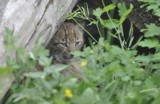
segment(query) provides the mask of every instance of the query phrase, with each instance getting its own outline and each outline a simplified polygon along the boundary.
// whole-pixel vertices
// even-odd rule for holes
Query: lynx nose
[[[69,59],[73,58],[73,55],[69,53],[65,53],[63,57],[65,58],[63,59]]]
[[[73,58],[73,56],[74,55],[70,54],[70,58]]]

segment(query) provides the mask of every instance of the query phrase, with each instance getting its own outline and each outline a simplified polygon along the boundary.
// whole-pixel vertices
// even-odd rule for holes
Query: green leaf
[[[97,17],[98,18],[100,18],[101,14],[102,16],[103,10],[100,8],[98,8],[93,11],[93,15]]]
[[[154,10],[154,14],[159,17],[160,17],[160,8],[158,8]]]
[[[49,66],[51,64],[52,58],[50,56],[50,58],[43,56],[41,57],[40,57],[38,61],[40,65],[45,66]]]
[[[34,60],[36,60],[35,55],[31,52],[28,53],[30,58]]]
[[[147,3],[151,3],[149,4],[154,3],[155,3],[155,0],[139,0],[139,1]]]
[[[103,20],[103,23],[104,27],[108,28],[109,29],[113,29],[119,26],[118,23],[119,25],[119,21],[116,19],[111,19],[107,20]]]
[[[67,86],[71,87],[69,86],[74,87],[75,86],[77,82],[77,78],[72,78],[70,79],[65,82],[64,81],[63,87],[66,87],[64,86],[69,87]]]
[[[66,17],[66,18],[70,20],[71,19],[76,18],[74,17],[79,17],[77,16],[81,13],[77,10],[73,12],[68,14]]]
[[[60,72],[66,68],[67,68],[67,65],[59,64],[54,64],[56,65],[52,65],[45,68],[44,71],[50,73],[55,73]]]
[[[115,4],[111,4],[103,8],[102,13],[107,12],[114,9],[116,6]]]
[[[130,77],[126,75],[127,76],[123,76],[122,79],[122,81],[129,81],[130,79]]]
[[[147,29],[143,29],[140,31],[145,32],[145,37],[153,37],[157,35],[160,35],[160,27],[156,26],[156,25],[152,23],[148,25],[146,25]]]
[[[83,93],[80,100],[81,102],[81,104],[98,104],[98,103],[100,99],[98,95],[94,93],[94,92],[91,88],[87,88]]]
[[[146,56],[148,57],[144,56],[140,55],[142,56],[138,56],[134,59],[138,62],[145,62],[146,64],[150,64],[149,63],[153,57],[154,56],[150,55]]]
[[[27,76],[25,77],[34,78],[39,78],[44,79],[45,78],[47,74],[43,72],[30,72],[23,75]]]
[[[35,46],[35,48],[33,53],[37,59],[37,57],[42,57],[46,56],[46,58],[49,54],[49,50],[45,49],[43,45],[42,46],[44,39],[44,37],[40,37],[40,39],[39,37]]]
[[[54,101],[55,103],[52,104],[71,104],[69,103],[68,103],[62,99],[60,98],[55,98]]]
[[[124,3],[119,3],[118,5],[119,11],[118,9],[119,15],[121,18],[123,15],[127,10],[125,3],[123,2]]]
[[[5,28],[5,39],[4,37],[5,41],[4,39],[5,48],[9,50],[10,51],[11,51],[15,50],[15,46],[14,45],[15,41],[15,37],[13,37],[13,31],[11,29],[7,28]]]
[[[154,48],[160,45],[158,40],[154,39],[145,39],[145,40],[138,43],[139,46],[143,47]]]
[[[104,38],[101,37],[99,40],[99,45],[104,46]]]
[[[5,67],[0,67],[0,75],[4,73],[12,70],[12,68],[7,66]]]
[[[5,29],[5,33],[9,35],[13,35],[13,31],[10,29],[6,27]]]
[[[75,51],[70,53],[73,55],[75,56],[73,57],[80,57],[80,56],[84,57],[84,54],[80,51]]]
[[[156,52],[153,56],[152,60],[155,61],[160,61],[160,52],[157,53]]]
[[[127,98],[128,98],[132,99],[136,97],[136,93],[132,91],[129,91],[127,94]]]
[[[121,14],[120,23],[121,25],[125,20],[127,17],[131,12],[133,8],[133,6],[134,5],[130,4],[130,8],[129,9],[124,12],[124,9],[125,8],[120,7],[119,9],[123,9],[121,10],[120,11],[120,16]],[[123,11],[124,13],[122,14]]]

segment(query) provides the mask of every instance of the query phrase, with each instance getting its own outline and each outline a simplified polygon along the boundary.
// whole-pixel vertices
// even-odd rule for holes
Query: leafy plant
[[[64,65],[51,65],[51,58],[48,57],[48,50],[41,46],[41,39],[38,41],[34,52],[25,52],[23,48],[14,48],[16,53],[16,57],[12,57],[9,62],[8,65],[16,71],[30,69],[35,69],[37,62],[44,67],[43,71],[34,71],[25,72],[24,75],[20,74],[16,76],[23,76],[23,80],[21,84],[14,83],[11,90],[12,94],[5,104],[134,104],[160,104],[160,81],[159,83],[160,75],[159,69],[160,63],[160,51],[159,40],[154,36],[158,34],[160,29],[156,28],[154,24],[146,25],[147,29],[142,30],[145,34],[145,38],[143,41],[141,37],[133,44],[134,37],[133,30],[135,28],[131,25],[127,40],[124,35],[124,30],[122,25],[127,16],[131,11],[133,7],[131,4],[128,10],[123,3],[118,5],[119,11],[120,19],[114,19],[110,17],[109,11],[115,9],[116,5],[114,4],[109,5],[102,8],[98,8],[94,10],[93,15],[97,18],[95,19],[89,18],[88,15],[80,15],[90,21],[91,23],[96,25],[99,24],[103,26],[103,28],[107,28],[110,30],[107,35],[111,36],[110,37],[118,39],[120,43],[120,47],[109,43],[109,39],[103,36],[107,34],[102,35],[97,43],[90,46],[84,48],[82,52],[73,52],[72,55],[80,57],[80,65],[83,72],[83,77],[79,80],[73,76],[66,76],[60,72],[68,66]],[[151,48],[155,49],[155,53],[150,53],[146,55],[139,55],[136,50],[137,46]],[[69,15],[72,17],[79,16],[81,12],[76,11]],[[107,13],[109,19],[102,19],[101,16],[103,13]],[[79,9],[85,13],[89,13],[84,11],[84,9]],[[111,31],[115,29],[115,32]],[[12,33],[11,31],[8,33]]]
[[[142,6],[143,7],[147,7],[148,12],[149,11],[152,11],[153,14],[159,17],[160,16],[160,12],[159,9],[160,11],[159,4],[159,0],[138,0],[144,3]]]

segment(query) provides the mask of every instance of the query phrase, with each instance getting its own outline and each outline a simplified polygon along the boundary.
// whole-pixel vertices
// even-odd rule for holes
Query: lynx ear
[[[84,29],[85,25],[85,22],[81,22],[79,23]]]
[[[77,29],[78,27],[82,33],[84,33],[84,29],[82,28],[85,28],[85,22],[80,22],[82,23],[76,24]]]

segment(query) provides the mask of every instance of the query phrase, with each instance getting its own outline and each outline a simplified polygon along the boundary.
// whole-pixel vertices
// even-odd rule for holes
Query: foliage
[[[159,2],[160,2],[159,0],[138,0],[144,3],[142,6],[143,7],[147,7],[148,12],[149,11],[152,11],[153,14],[159,17],[160,15],[160,14]]]
[[[96,25],[101,24],[103,28],[107,28],[110,30],[107,35],[109,35],[113,38],[118,39],[120,43],[120,47],[109,43],[110,40],[104,38],[103,34],[97,43],[98,44],[93,43],[90,47],[85,47],[82,52],[77,52],[71,53],[75,56],[79,56],[81,64],[80,65],[83,72],[83,76],[80,80],[73,76],[68,77],[60,72],[68,66],[64,65],[51,65],[51,58],[48,57],[48,50],[47,50],[41,46],[42,40],[41,38],[39,42],[38,40],[34,52],[27,52],[22,48],[15,47],[16,57],[12,57],[8,62],[9,62],[7,67],[11,67],[13,70],[13,72],[17,72],[21,70],[32,70],[36,68],[37,61],[44,67],[44,71],[26,72],[23,74],[25,75],[19,74],[16,76],[23,76],[21,84],[14,83],[12,87],[12,93],[11,97],[7,100],[6,104],[134,104],[160,104],[160,81],[159,83],[160,75],[160,49],[159,40],[155,39],[155,35],[160,32],[158,28],[154,28],[155,24],[147,25],[147,29],[142,30],[145,34],[146,39],[142,40],[142,37],[133,44],[134,37],[132,24],[126,40],[122,24],[132,9],[132,4],[128,10],[123,3],[118,5],[119,11],[120,19],[112,19],[109,14],[109,11],[113,10],[116,6],[114,3],[103,8],[98,8],[93,11],[93,15],[97,18],[95,19],[91,18],[87,17],[87,18],[91,23]],[[141,47],[154,48],[156,53],[150,53],[146,55],[138,55],[136,49],[139,45]],[[102,19],[101,16],[103,13],[107,13],[109,19]],[[69,16],[73,17],[80,13],[73,12],[77,14]],[[13,32],[7,32],[7,36],[8,35]],[[116,32],[112,32],[113,29]],[[7,38],[8,41],[11,40]]]

